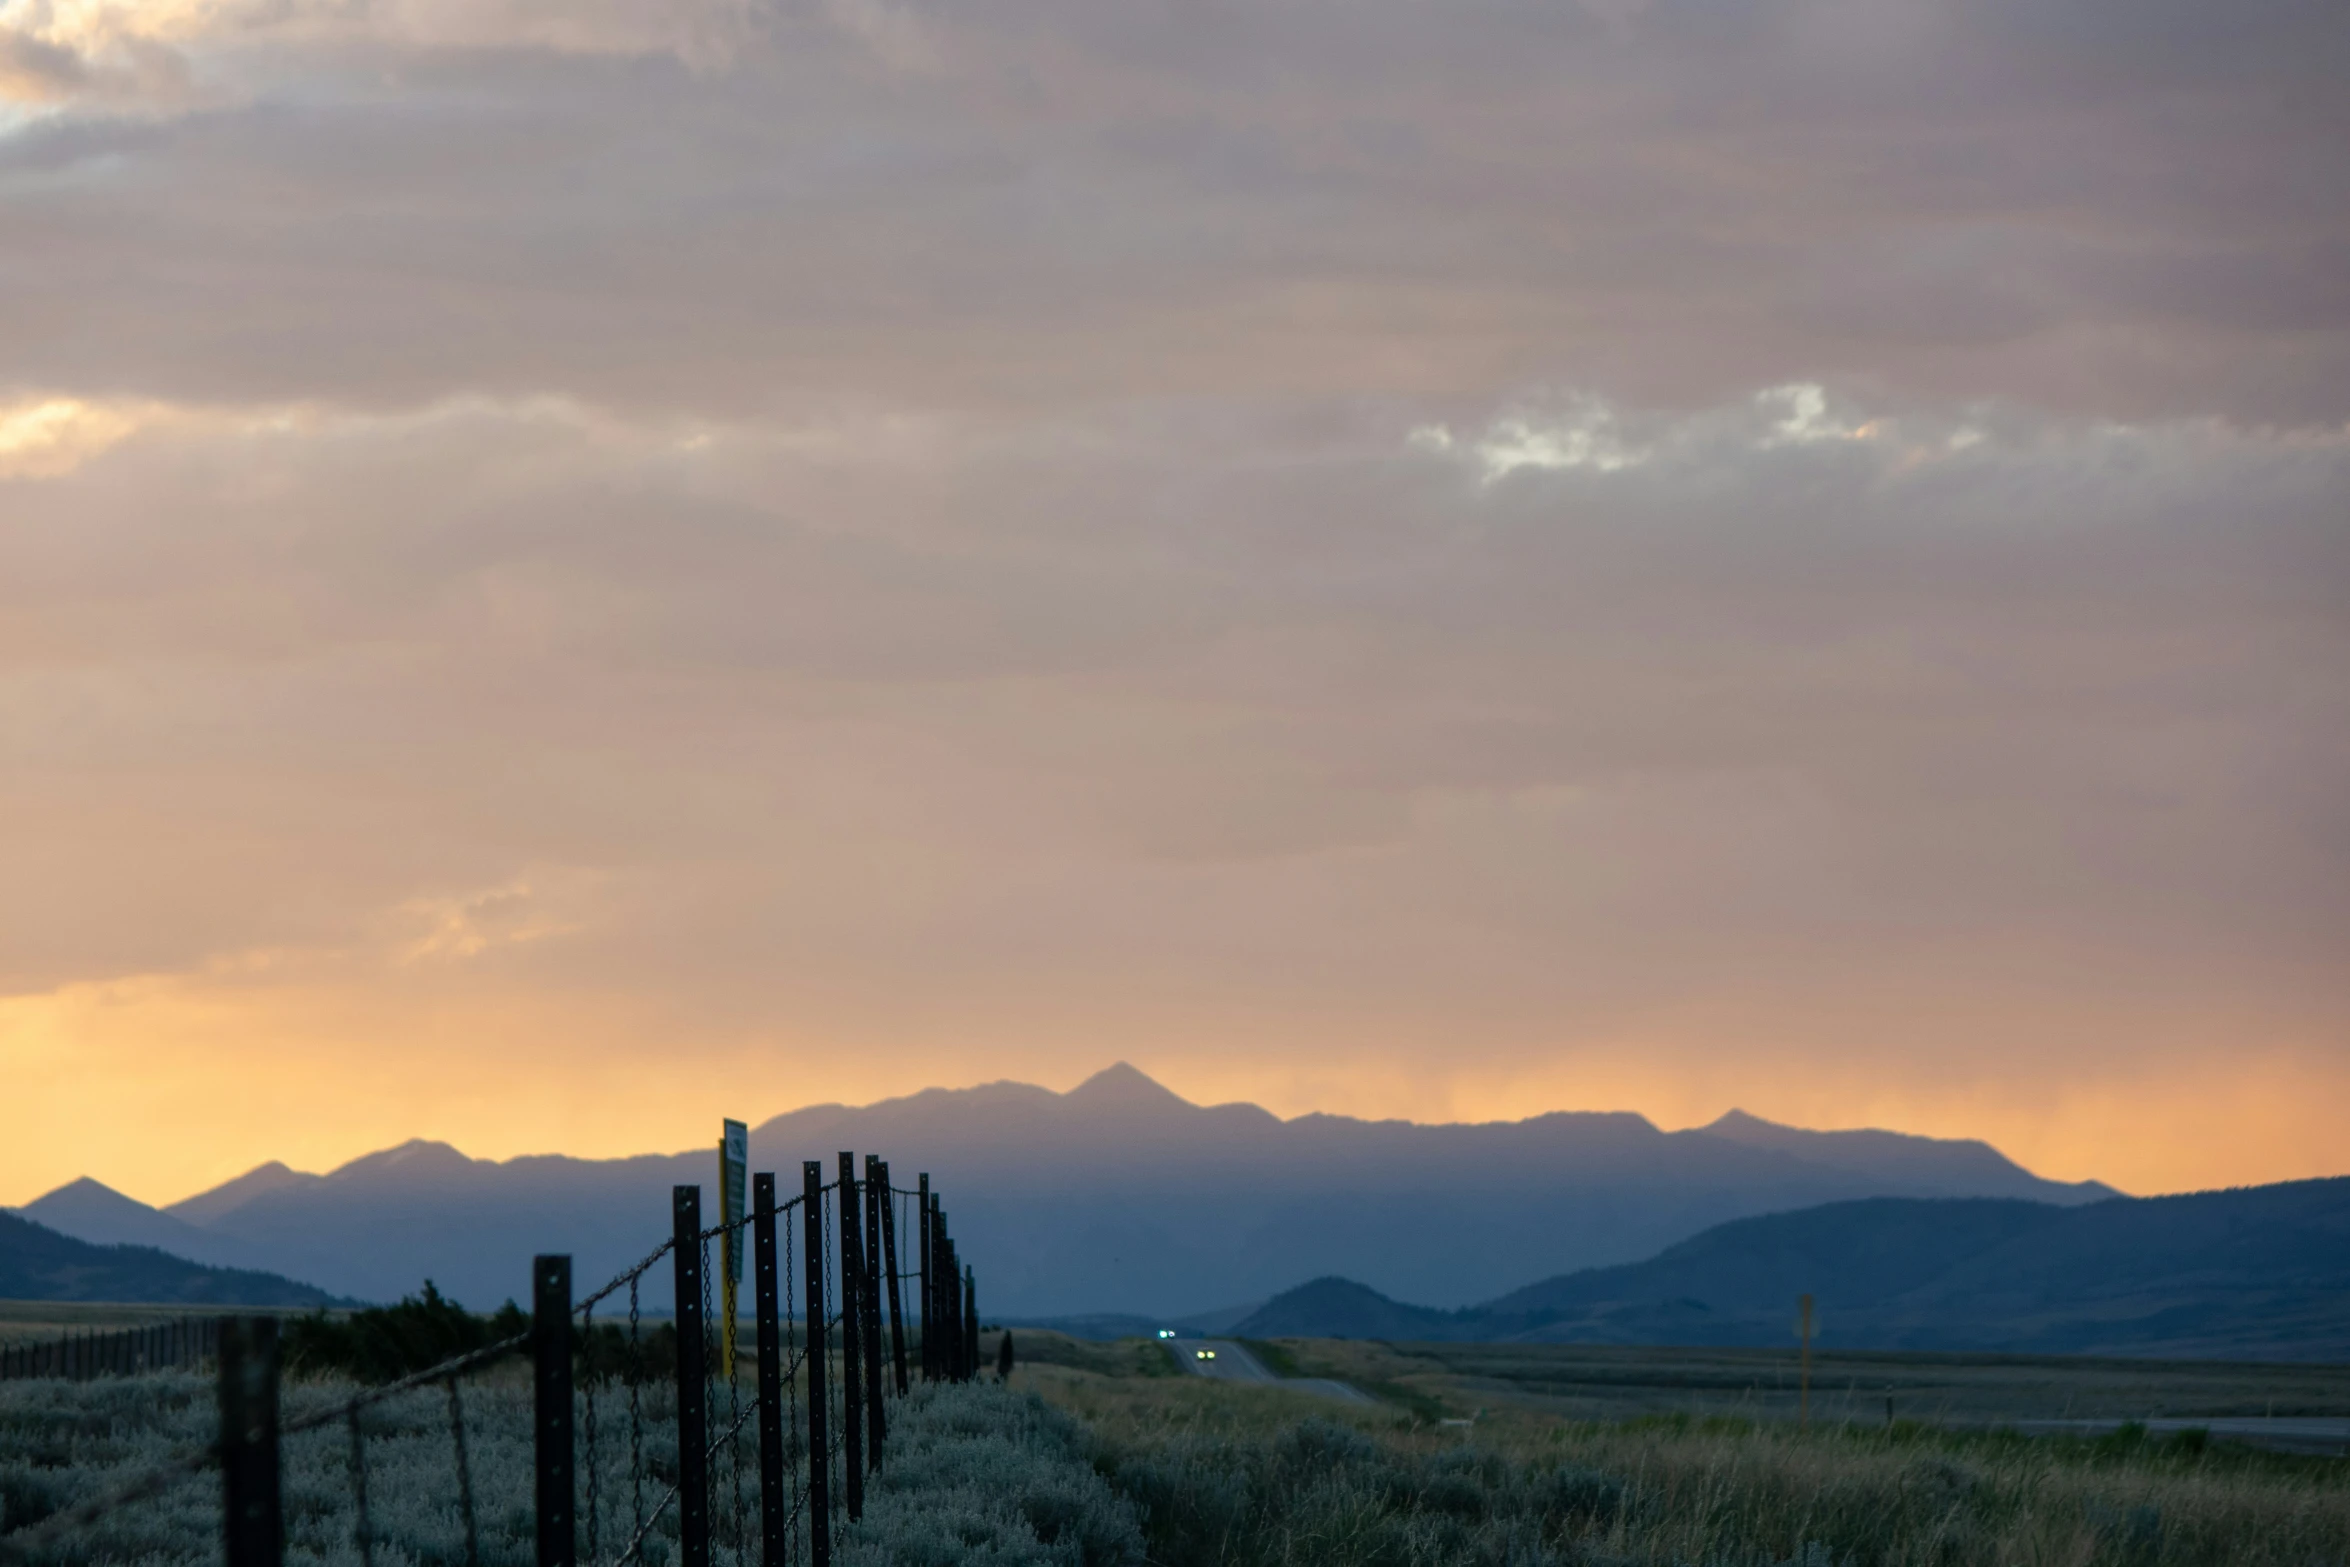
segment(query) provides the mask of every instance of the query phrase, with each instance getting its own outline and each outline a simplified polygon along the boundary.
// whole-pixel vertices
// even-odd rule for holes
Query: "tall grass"
[[[1167,1567],[1270,1567],[1274,1564],[1446,1564],[1869,1567],[2330,1567],[2350,1561],[2350,1480],[2339,1461],[2286,1458],[2129,1434],[2099,1442],[1951,1435],[1914,1428],[1801,1432],[1786,1425],[1670,1418],[1594,1425],[1504,1410],[1463,1433],[1375,1410],[1357,1414],[1272,1390],[1112,1381],[1062,1373],[1044,1377],[1053,1398],[1088,1420],[1102,1446],[1103,1471],[1138,1508],[1152,1561]]]
[[[0,1384],[0,1528],[12,1529],[94,1498],[218,1434],[213,1380],[186,1372],[89,1382],[29,1381]],[[365,1418],[368,1487],[378,1567],[445,1567],[465,1558],[445,1391],[433,1387],[370,1409]],[[525,1567],[534,1560],[530,1394],[527,1382],[510,1377],[472,1382],[463,1390],[483,1567]],[[40,1562],[132,1562],[157,1567],[218,1562],[222,1546],[218,1472],[206,1469],[159,1496],[117,1509],[38,1555]],[[336,1426],[290,1437],[282,1449],[282,1483],[289,1560],[358,1567],[346,1428]],[[351,1382],[325,1380],[288,1385],[285,1402],[289,1417],[334,1404],[354,1390]],[[666,1448],[674,1462],[673,1425]]]
[[[1093,1467],[1094,1447],[1089,1433],[1072,1418],[1035,1397],[986,1383],[924,1387],[891,1409],[887,1464],[869,1483],[863,1520],[845,1532],[841,1567],[1119,1567],[1141,1560],[1142,1540],[1132,1509],[1112,1492]]]
[[[870,1483],[867,1518],[841,1537],[842,1567],[1121,1567],[1141,1560],[1172,1567],[1974,1567],[2350,1567],[2350,1466],[2127,1432],[2096,1441],[1951,1434],[1908,1425],[1864,1431],[1678,1417],[1589,1424],[1505,1408],[1462,1432],[1388,1408],[1352,1408],[1288,1391],[1042,1366],[1021,1370],[1012,1390],[988,1385],[926,1389],[892,1408],[889,1465]],[[97,1494],[213,1433],[210,1380],[168,1373],[87,1383],[0,1383],[0,1526],[15,1526]],[[380,1567],[453,1567],[464,1555],[443,1393],[406,1394],[368,1416],[369,1487]],[[468,1383],[465,1394],[484,1567],[522,1567],[532,1559],[529,1387],[520,1367]],[[47,1561],[169,1567],[218,1561],[218,1480],[209,1474],[108,1518]],[[284,1474],[291,1561],[357,1567],[345,1432],[329,1428],[289,1440]],[[601,1551],[607,1559],[625,1538],[631,1504],[624,1388],[600,1393]],[[714,1477],[721,1560],[756,1556],[756,1478],[722,1460]],[[676,1474],[674,1400],[659,1384],[642,1390],[649,1503]],[[288,1384],[289,1414],[337,1402],[353,1384],[325,1379]],[[673,1510],[647,1538],[650,1567],[675,1559]]]

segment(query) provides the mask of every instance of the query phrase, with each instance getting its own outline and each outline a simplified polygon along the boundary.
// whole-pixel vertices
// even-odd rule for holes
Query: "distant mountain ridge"
[[[0,1299],[91,1302],[182,1303],[191,1305],[299,1307],[345,1305],[326,1291],[272,1274],[205,1267],[146,1247],[93,1244],[58,1232],[18,1214],[0,1212]]]
[[[2073,1208],[2007,1199],[1869,1199],[1735,1221],[1705,1231],[1644,1262],[1558,1275],[1457,1312],[1410,1305],[1343,1278],[1322,1277],[1274,1298],[1231,1330],[1244,1336],[1735,1345],[1788,1344],[1797,1296],[1812,1292],[1820,1304],[1823,1344],[1870,1348],[2350,1360],[2350,1177],[2157,1198],[2119,1199]]]
[[[1665,1133],[1637,1114],[1557,1112],[1514,1122],[1433,1125],[1310,1114],[1285,1121],[1252,1104],[1194,1105],[1122,1062],[1064,1093],[1013,1082],[924,1091],[862,1107],[818,1105],[769,1119],[751,1132],[753,1168],[785,1171],[845,1147],[889,1156],[902,1186],[923,1169],[935,1175],[963,1250],[979,1266],[984,1311],[1025,1316],[1119,1313],[1184,1316],[1270,1296],[1303,1275],[1343,1272],[1391,1293],[1456,1305],[1490,1297],[1527,1279],[1643,1257],[1723,1220],[1873,1195],[1996,1196],[2075,1204],[2112,1195],[2105,1186],[2044,1181],[1986,1147],[1890,1133],[1814,1133],[1735,1115],[1711,1127]],[[253,1260],[365,1299],[394,1299],[430,1275],[459,1300],[491,1302],[521,1291],[533,1252],[571,1251],[579,1278],[601,1278],[640,1256],[666,1233],[671,1183],[714,1184],[714,1152],[585,1161],[556,1155],[476,1161],[445,1144],[416,1140],[314,1176],[268,1165],[153,1216]],[[99,1208],[85,1191],[55,1221],[67,1230]],[[128,1221],[115,1211],[107,1238],[121,1238]]]

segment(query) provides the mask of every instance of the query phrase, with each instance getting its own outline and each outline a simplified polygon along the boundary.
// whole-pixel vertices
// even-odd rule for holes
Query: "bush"
[[[427,1279],[421,1297],[406,1297],[391,1307],[369,1308],[333,1318],[322,1312],[289,1320],[283,1330],[283,1351],[289,1375],[337,1375],[370,1385],[384,1384],[527,1331],[531,1320],[510,1299],[491,1317],[477,1316],[443,1295]]]

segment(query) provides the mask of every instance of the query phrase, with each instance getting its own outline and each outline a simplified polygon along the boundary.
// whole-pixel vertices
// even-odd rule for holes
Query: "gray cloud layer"
[[[1790,4],[1094,6],[1015,0],[968,11],[841,0],[829,9],[614,5],[571,18],[525,6],[326,13],[130,45],[17,36],[18,68],[67,89],[148,60],[157,109],[108,95],[11,136],[0,160],[0,338],[21,381],[201,398],[420,400],[457,388],[736,412],[809,386],[958,405],[1211,390],[1462,395],[1558,377],[1645,401],[1701,405],[1798,377],[1965,398],[1994,392],[2084,412],[2337,423],[2350,416],[2349,22],[2322,0],[2227,6],[1818,0]]]
[[[273,950],[420,949],[496,967],[506,984],[660,992],[711,1020],[1060,1016],[1170,1032],[1250,1010],[1460,1029],[1511,1050],[1683,1003],[1756,1019],[1862,989],[1908,1027],[1997,998],[2024,1037],[2108,1062],[2159,1012],[2340,1050],[2350,817],[2350,156],[2350,12],[2325,3],[1387,5],[654,7],[102,12],[86,25],[0,0],[0,83],[20,104],[1,141],[0,492],[1,984],[20,992]]]

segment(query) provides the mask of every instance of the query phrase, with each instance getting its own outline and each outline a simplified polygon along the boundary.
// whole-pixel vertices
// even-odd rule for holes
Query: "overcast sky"
[[[84,1173],[168,1201],[272,1156],[315,1169],[418,1133],[485,1155],[670,1149],[797,1104],[1012,1077],[1063,1087],[1122,1057],[1192,1097],[1428,1120],[1626,1107],[1679,1127],[1737,1106],[1782,1120],[1985,1136],[2045,1173],[2149,1191],[2350,1171],[2350,10],[2335,0],[1199,0],[0,0],[0,1202]]]

